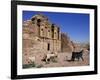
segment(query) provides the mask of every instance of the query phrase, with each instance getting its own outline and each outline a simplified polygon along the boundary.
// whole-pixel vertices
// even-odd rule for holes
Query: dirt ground
[[[36,58],[35,64],[38,65],[40,65],[42,67],[62,67],[75,66],[85,66],[89,65],[89,53],[86,52],[84,53],[83,54],[84,61],[81,60],[81,58],[78,62],[77,58],[75,61],[71,61],[70,62],[72,53],[65,52],[63,53],[58,53],[58,56],[55,61],[51,61],[47,63],[44,61],[42,61],[44,54],[35,54],[34,52],[34,55]]]

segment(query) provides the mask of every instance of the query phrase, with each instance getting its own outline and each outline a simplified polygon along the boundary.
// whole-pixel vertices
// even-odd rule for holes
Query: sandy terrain
[[[42,61],[44,54],[34,54],[34,55],[36,58],[35,64],[37,65],[41,65],[41,67],[62,67],[75,66],[84,66],[89,65],[89,53],[86,53],[86,51],[83,55],[84,60],[83,62],[80,58],[80,61],[76,60],[74,61],[70,61],[71,57],[71,53],[66,52],[64,53],[58,53],[58,57],[57,57],[56,61],[51,61],[48,63],[47,63],[44,61]]]

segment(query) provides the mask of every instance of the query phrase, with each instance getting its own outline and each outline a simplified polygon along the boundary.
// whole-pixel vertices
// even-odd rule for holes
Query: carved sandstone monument
[[[49,51],[53,51],[60,52],[61,50],[61,34],[60,29],[57,25],[50,22],[47,17],[41,14],[36,14],[38,15],[35,15],[29,20],[23,22],[23,63],[26,64],[28,63],[28,58],[29,56],[33,56],[34,53],[38,55],[39,53],[43,54],[41,53],[48,53]]]

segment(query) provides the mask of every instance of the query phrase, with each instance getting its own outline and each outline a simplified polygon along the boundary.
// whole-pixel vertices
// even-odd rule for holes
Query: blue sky
[[[71,40],[79,42],[89,42],[89,32],[90,34],[89,29],[90,26],[89,23],[90,22],[89,17],[90,17],[89,14],[75,13],[62,13],[58,12],[60,13],[56,12],[58,13],[52,12],[42,12],[28,11],[23,11],[23,21],[28,20],[33,16],[36,14],[40,13],[43,14],[48,17],[49,21],[51,21],[51,22],[56,24],[60,27],[61,31],[62,32],[66,33],[70,36]]]

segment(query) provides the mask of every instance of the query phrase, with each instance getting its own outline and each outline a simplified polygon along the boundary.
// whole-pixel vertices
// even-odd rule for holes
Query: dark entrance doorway
[[[49,52],[50,48],[50,44],[48,43],[47,49]]]

